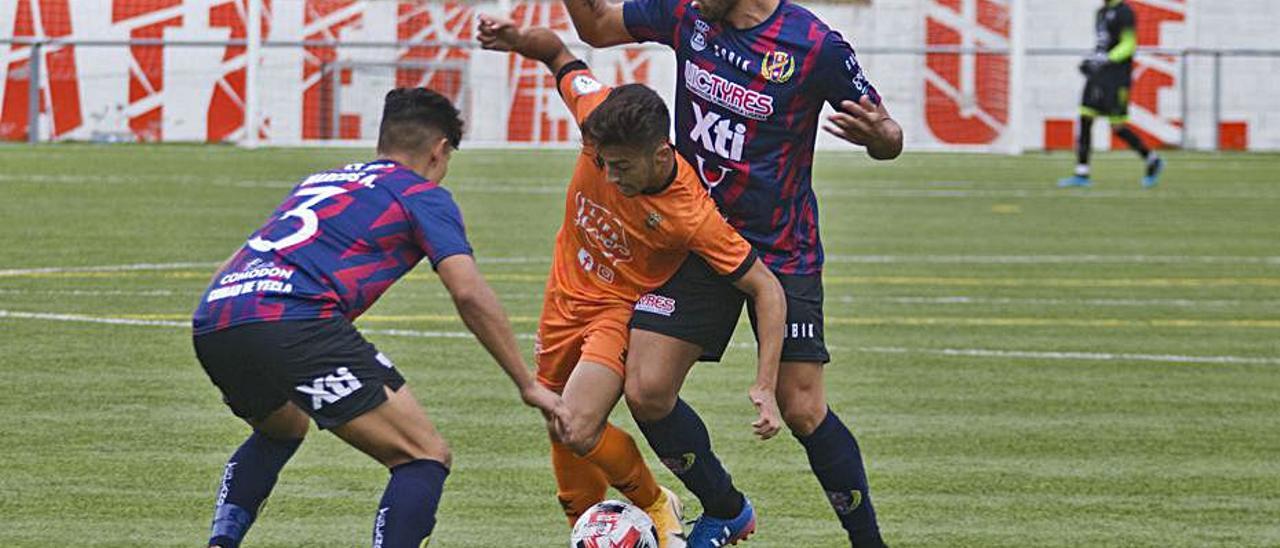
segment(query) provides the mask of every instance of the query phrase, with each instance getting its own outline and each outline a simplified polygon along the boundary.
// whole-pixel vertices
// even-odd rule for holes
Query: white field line
[[[195,296],[189,292],[180,292],[169,290],[141,290],[137,291],[123,290],[102,290],[80,289],[52,290],[0,289],[0,295],[34,295],[57,296],[85,297],[120,296],[149,297],[163,297],[183,295]]]
[[[1280,306],[1280,300],[1170,299],[1053,299],[1031,298],[994,298],[959,296],[909,296],[865,297],[842,295],[827,297],[827,303],[856,304],[882,303],[916,305],[986,305],[1129,307],[1160,306],[1186,308],[1215,308],[1239,306]],[[82,289],[46,290],[11,289],[0,288],[0,295],[30,295],[80,297],[124,296],[137,297],[152,297],[191,296],[195,293],[169,290],[104,290]],[[542,294],[507,293],[500,296],[502,300],[523,301],[543,300]],[[448,292],[434,291],[429,295],[438,298],[449,298]]]
[[[177,262],[173,263],[145,263],[114,265],[59,267],[50,267],[15,269],[6,269],[0,270],[0,277],[11,276],[20,276],[34,274],[84,272],[113,272],[136,271],[151,271],[174,270],[186,268],[203,268],[216,266],[221,263],[211,262]]]
[[[112,272],[177,270],[189,268],[211,268],[222,264],[218,262],[174,262],[172,263],[148,263],[60,267],[43,267],[8,269],[0,269],[0,277],[10,277],[37,274],[50,274],[84,272]],[[482,264],[538,264],[551,262],[549,257],[482,257],[476,260]]]
[[[77,314],[68,314],[14,311],[0,310],[0,319],[18,319],[100,324],[136,326],[188,327],[190,327],[192,323],[166,320],[152,320],[90,316]]]
[[[1205,256],[1183,255],[1109,255],[1082,254],[1078,255],[827,255],[826,260],[832,263],[876,264],[1026,264],[1030,265],[1047,264],[1245,264],[1280,265],[1280,256]]]
[[[844,295],[829,297],[827,301],[846,304],[879,303],[941,305],[1001,305],[1130,307],[1160,306],[1193,308],[1208,307],[1256,306],[1280,306],[1280,301],[1276,300],[1180,299],[1055,299],[1033,298],[993,298],[958,296],[945,296],[927,297],[923,296],[861,297]]]
[[[1170,363],[1203,364],[1276,365],[1280,365],[1280,358],[1225,356],[1195,356],[1160,354],[1085,352],[1032,351],[989,349],[936,349],[893,347],[857,347],[857,351],[868,353],[895,354],[923,354],[956,357],[1064,360],[1081,361],[1136,361]]]
[[[1038,351],[987,349],[975,349],[884,347],[851,347],[853,351],[865,353],[890,354],[923,354],[953,357],[1087,361],[1122,362],[1128,361],[1191,364],[1244,365],[1280,365],[1280,358],[1228,356],[1197,356],[1161,354],[1084,352]],[[149,326],[189,328],[190,322],[103,317],[74,314],[9,311],[0,309],[0,319],[12,319],[136,326]],[[429,331],[386,329],[363,329],[364,333],[379,335],[424,338],[471,338],[472,334],[461,331]],[[750,343],[735,343],[733,347],[751,347]],[[519,337],[528,340],[534,337],[530,334],[524,334]]]

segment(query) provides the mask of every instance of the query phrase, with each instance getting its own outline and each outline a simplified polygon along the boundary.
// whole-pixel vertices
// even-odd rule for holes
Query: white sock
[[[1087,164],[1078,164],[1075,169],[1075,175],[1080,177],[1084,177],[1086,178],[1090,176],[1090,166]]]

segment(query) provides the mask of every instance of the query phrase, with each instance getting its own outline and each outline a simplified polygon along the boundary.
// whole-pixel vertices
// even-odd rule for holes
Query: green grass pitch
[[[1052,184],[1073,165],[1067,156],[912,155],[877,165],[852,152],[819,154],[815,175],[828,261],[825,277],[830,400],[861,440],[884,533],[894,546],[1280,546],[1280,156],[1171,154],[1164,185],[1150,192],[1139,189],[1140,164],[1129,155],[1101,155],[1092,190],[1059,191]],[[0,477],[0,546],[196,546],[204,540],[221,465],[248,430],[230,415],[196,363],[185,324],[214,266],[262,222],[295,180],[313,171],[369,158],[367,151],[326,149],[240,150],[225,146],[0,146]],[[430,270],[422,269],[392,289],[359,323],[402,370],[456,453],[433,547],[565,546],[568,531],[558,510],[542,424],[472,339],[439,336],[464,330]],[[477,254],[522,334],[532,333],[573,155],[562,151],[460,151],[446,181],[462,205]],[[722,364],[697,367],[683,395],[704,414],[721,457],[761,512],[754,548],[847,546],[798,444],[786,434],[764,443],[750,436],[752,352],[739,343]],[[315,430],[285,472],[247,544],[261,547],[366,546],[386,471],[330,436]],[[660,480],[695,501],[644,447]],[[141,263],[161,266],[136,270],[77,268]],[[640,438],[624,409],[614,419]]]

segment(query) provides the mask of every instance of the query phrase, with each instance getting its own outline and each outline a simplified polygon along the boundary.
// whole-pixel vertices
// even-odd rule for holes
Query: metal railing
[[[0,44],[30,47],[26,75],[27,81],[35,84],[27,86],[27,142],[38,143],[40,136],[40,109],[43,75],[42,54],[46,49],[67,46],[90,47],[174,47],[215,48],[244,47],[252,49],[302,48],[383,49],[401,49],[426,45],[443,47],[476,48],[478,44],[468,41],[434,41],[428,44],[402,41],[350,41],[340,42],[313,40],[264,40],[257,42],[251,39],[207,40],[173,40],[151,39],[111,40],[88,39],[11,37],[0,39]],[[1211,59],[1212,93],[1210,112],[1212,133],[1212,148],[1216,148],[1220,139],[1219,131],[1224,117],[1224,61],[1233,58],[1280,58],[1280,49],[1139,48],[1138,55],[1159,55],[1179,58],[1182,132],[1180,145],[1184,148],[1190,147],[1186,124],[1191,118],[1191,62],[1198,57]],[[1017,52],[1009,48],[933,46],[929,47],[859,47],[860,55],[911,55],[922,56],[940,54],[1014,56]],[[1028,47],[1020,53],[1028,57],[1081,57],[1091,52],[1085,49],[1053,47]],[[346,61],[338,60],[323,68],[326,76],[333,77]],[[256,109],[255,100],[248,98],[246,108],[250,120]],[[246,132],[248,138],[256,141],[256,132]],[[12,80],[23,74],[10,73],[7,77]]]

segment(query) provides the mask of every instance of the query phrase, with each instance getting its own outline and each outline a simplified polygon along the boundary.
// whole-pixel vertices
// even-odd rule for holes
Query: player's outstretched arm
[[[567,10],[580,38],[586,43],[597,48],[607,47],[636,41],[625,26],[622,3],[605,0],[563,0]]]
[[[567,419],[567,411],[558,395],[538,383],[527,367],[520,353],[507,315],[493,291],[480,274],[472,256],[460,253],[446,258],[437,265],[437,272],[452,298],[463,321],[516,385],[525,403],[561,420]]]
[[[533,27],[522,29],[516,28],[513,21],[480,14],[478,28],[478,40],[484,49],[498,51],[512,51],[524,57],[543,62],[553,74],[558,73],[561,68],[570,63],[577,60],[558,37],[551,30],[541,27]]]
[[[758,412],[758,419],[752,423],[756,435],[763,439],[768,439],[776,435],[781,428],[782,422],[776,400],[776,385],[786,320],[786,299],[784,291],[776,278],[760,260],[756,259],[746,274],[733,283],[752,300],[757,315],[758,355],[757,379],[749,391],[749,397]]]
[[[845,100],[841,102],[836,113],[828,117],[829,124],[822,126],[825,131],[851,143],[865,147],[869,156],[878,160],[891,160],[897,158],[903,151],[903,132],[901,127],[889,114],[883,103],[877,104],[869,97],[864,95],[859,102]]]

